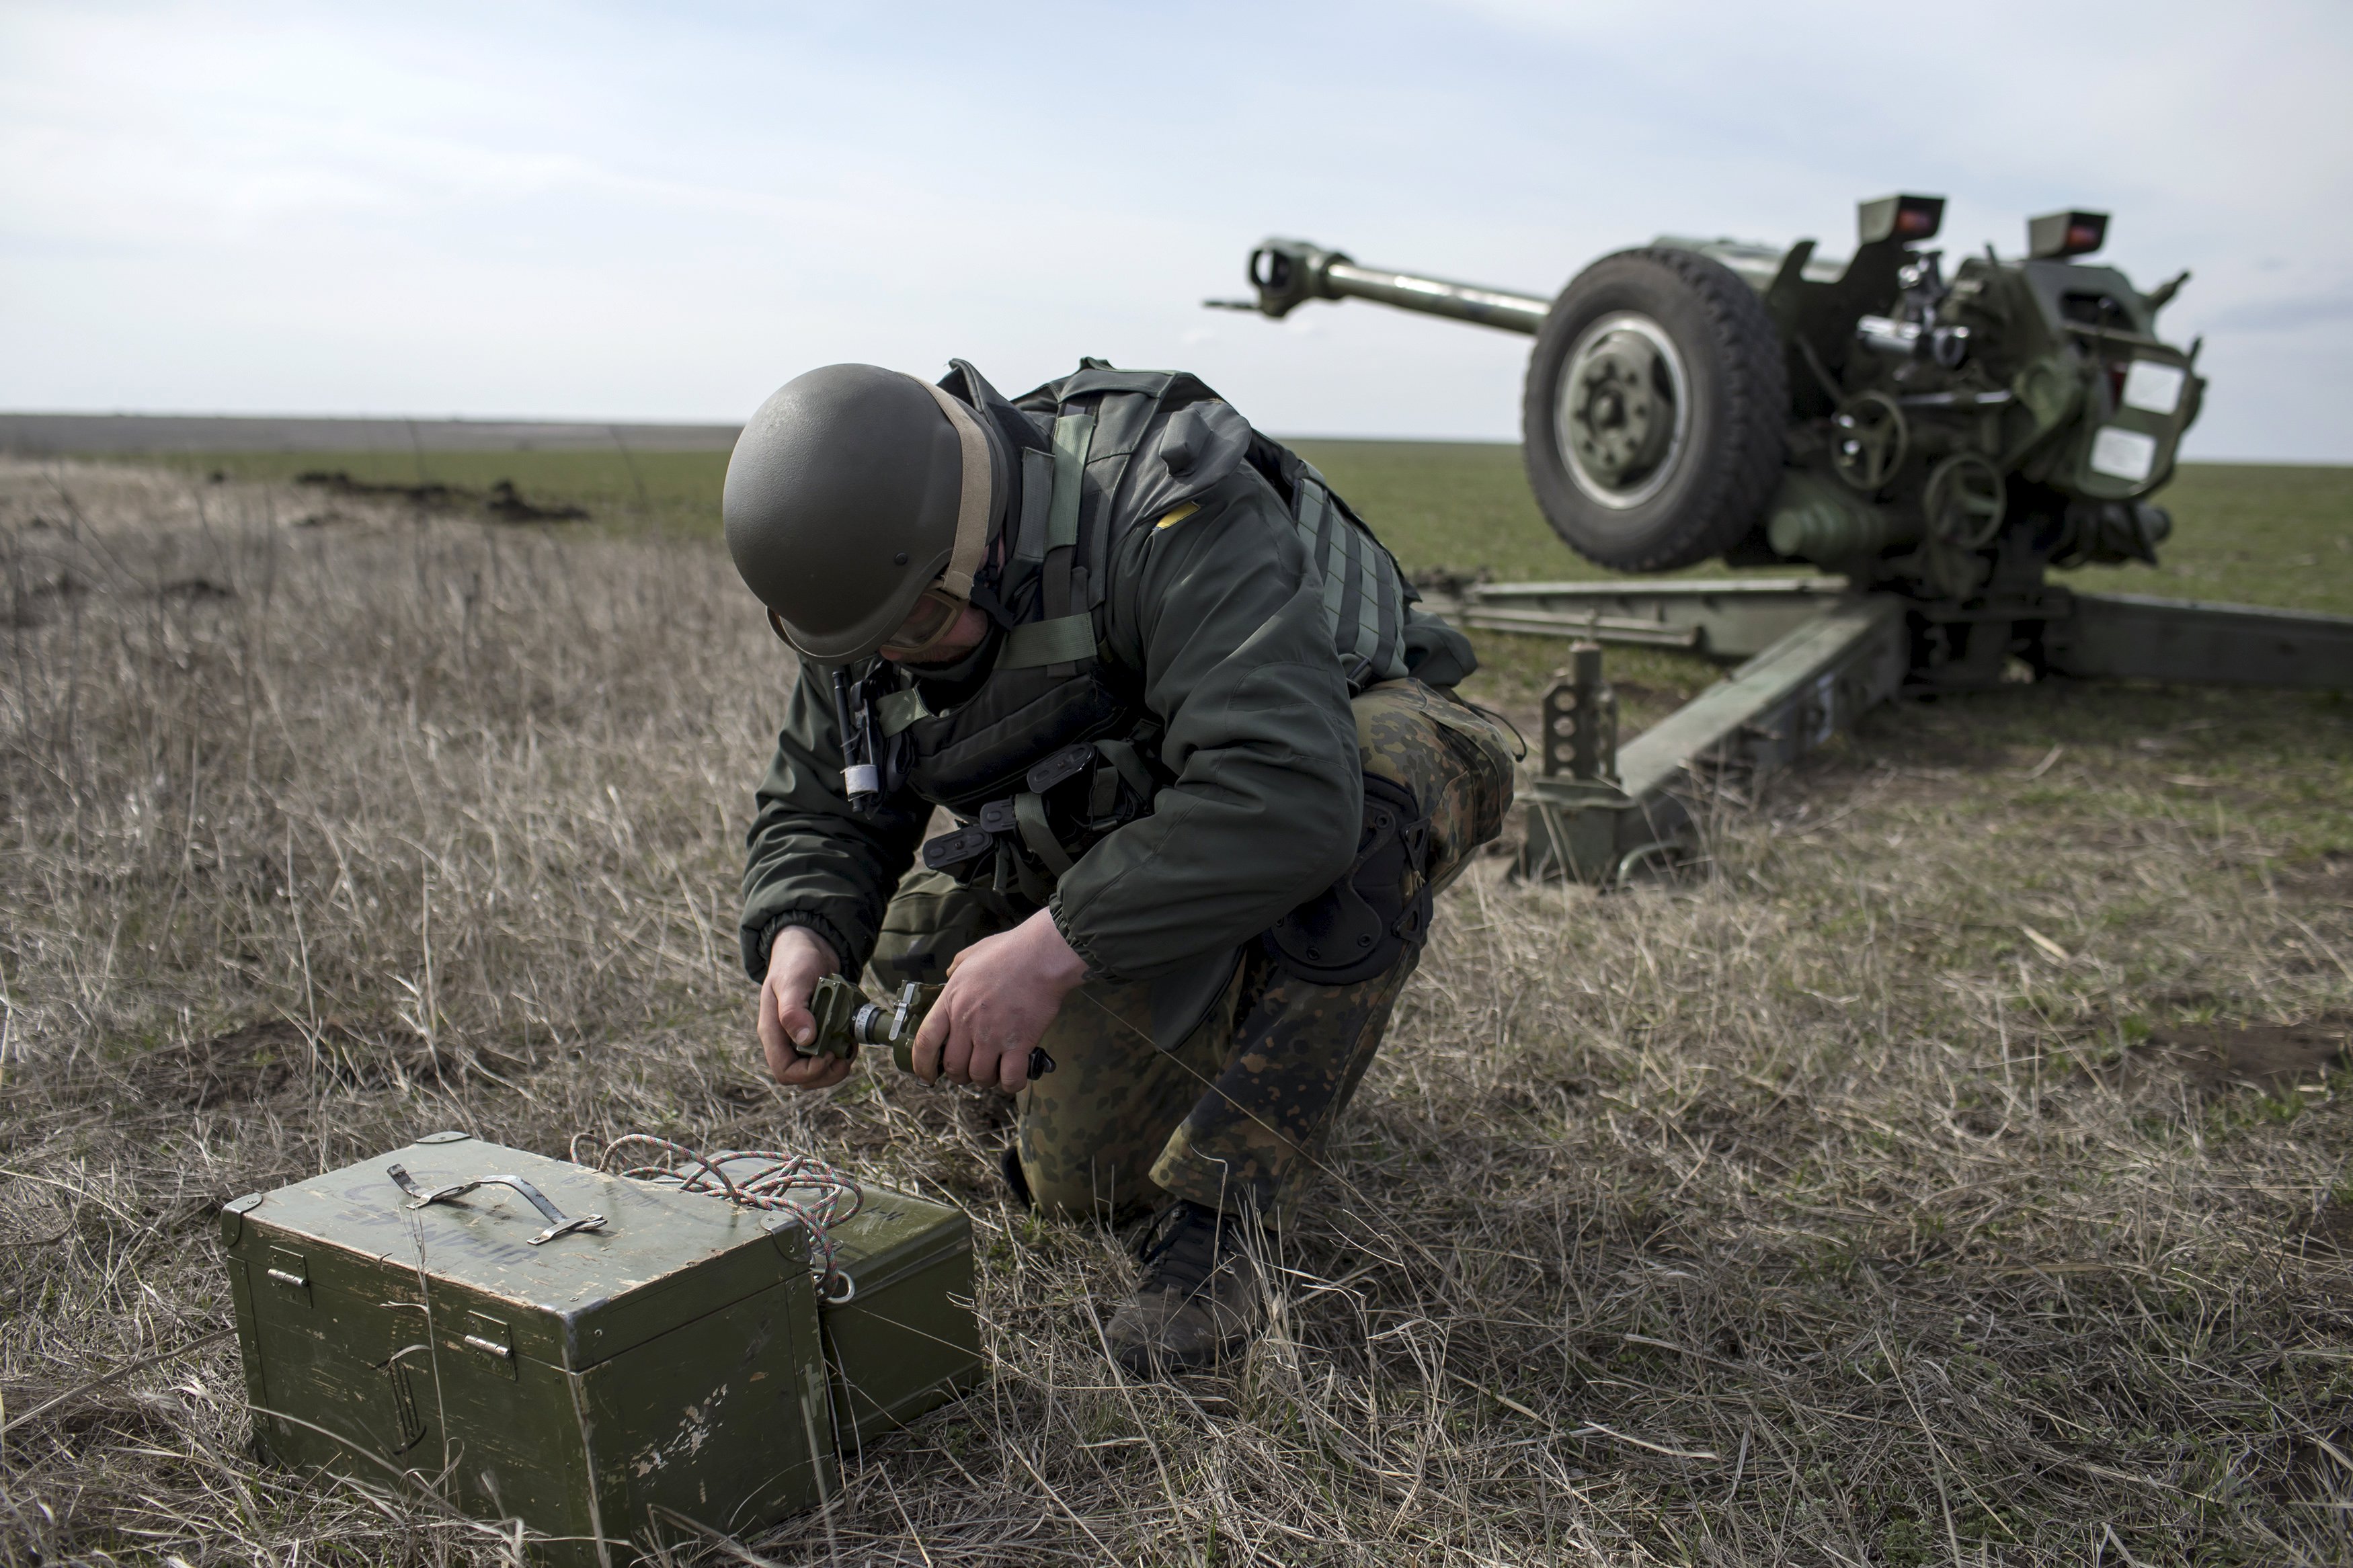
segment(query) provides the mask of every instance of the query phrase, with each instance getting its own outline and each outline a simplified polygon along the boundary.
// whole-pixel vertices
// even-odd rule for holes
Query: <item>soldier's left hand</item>
[[[1066,995],[1086,978],[1085,965],[1063,938],[1048,911],[1040,910],[1010,931],[986,938],[963,950],[951,963],[944,986],[913,1041],[913,1064],[917,1076],[928,1084],[944,1076],[953,1082],[989,1085],[1018,1093],[1028,1082],[1028,1057],[1056,1016]]]

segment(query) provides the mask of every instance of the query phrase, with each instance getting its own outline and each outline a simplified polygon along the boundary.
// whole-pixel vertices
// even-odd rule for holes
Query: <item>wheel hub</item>
[[[1646,317],[1620,312],[1588,328],[1563,367],[1557,420],[1559,448],[1573,479],[1590,497],[1616,509],[1638,505],[1662,487],[1680,454],[1688,420],[1682,361],[1664,331]]]

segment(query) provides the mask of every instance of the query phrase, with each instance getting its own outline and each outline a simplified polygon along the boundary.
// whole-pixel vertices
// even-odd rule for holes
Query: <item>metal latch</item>
[[[485,1184],[501,1184],[512,1188],[525,1197],[549,1224],[547,1229],[530,1238],[528,1244],[536,1247],[574,1231],[599,1231],[605,1223],[604,1215],[592,1214],[575,1219],[566,1216],[533,1185],[520,1176],[509,1174],[490,1174],[428,1192],[422,1188],[400,1164],[392,1164],[386,1173],[400,1189],[413,1199],[406,1207],[417,1210],[438,1202],[451,1201]]]
[[[280,1247],[272,1247],[269,1251],[265,1272],[267,1278],[301,1293],[305,1302],[309,1300],[309,1281],[306,1258],[302,1253]]]
[[[509,1377],[516,1376],[515,1354],[512,1346],[511,1331],[507,1323],[480,1312],[469,1312],[462,1342],[466,1347],[491,1357],[503,1368]]]

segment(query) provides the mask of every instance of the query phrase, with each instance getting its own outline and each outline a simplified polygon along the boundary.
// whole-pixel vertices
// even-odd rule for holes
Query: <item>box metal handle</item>
[[[510,1174],[490,1174],[427,1192],[399,1164],[392,1164],[386,1173],[399,1188],[413,1199],[406,1207],[417,1210],[438,1202],[451,1201],[485,1184],[501,1184],[519,1192],[549,1223],[548,1227],[528,1240],[533,1247],[575,1231],[598,1231],[605,1225],[604,1215],[593,1214],[575,1218],[568,1217],[533,1185],[520,1176]]]

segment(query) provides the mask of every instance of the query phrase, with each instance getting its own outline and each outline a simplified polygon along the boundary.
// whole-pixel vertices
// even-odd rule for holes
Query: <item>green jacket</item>
[[[1323,610],[1323,585],[1274,488],[1246,464],[1201,496],[1199,510],[1167,525],[1131,527],[1117,535],[1103,611],[1101,658],[1132,675],[1161,731],[1158,757],[1169,782],[1147,815],[1109,834],[1060,878],[1050,907],[1059,929],[1097,977],[1120,982],[1152,979],[1253,937],[1348,869],[1359,835],[1363,787],[1347,684]],[[742,930],[747,971],[761,978],[776,929],[798,922],[826,938],[853,973],[872,952],[885,906],[929,826],[932,805],[904,790],[871,816],[852,815],[840,790],[841,756],[825,671],[808,666],[795,681],[775,760],[760,789],[748,842]],[[1466,641],[1438,619],[1413,610],[1405,635],[1409,668],[1426,680],[1451,686],[1475,665]],[[965,668],[922,683],[928,706],[952,705]],[[985,671],[994,643],[965,662]]]

